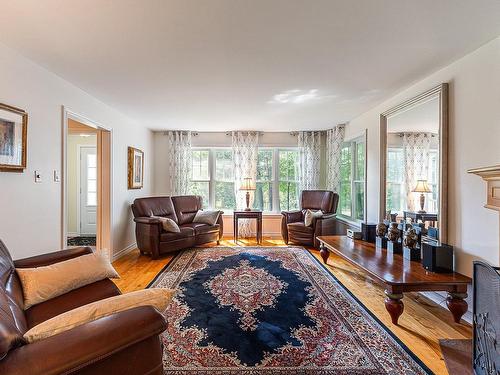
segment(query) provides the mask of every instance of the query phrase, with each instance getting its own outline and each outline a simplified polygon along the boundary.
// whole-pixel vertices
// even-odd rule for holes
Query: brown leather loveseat
[[[83,247],[70,249],[14,261],[2,241],[0,241],[0,375],[10,375],[89,374],[163,374],[162,359],[162,346],[159,335],[166,329],[166,323],[163,317],[157,310],[150,306],[137,307],[95,320],[45,339],[28,344],[23,340],[23,334],[34,326],[55,316],[83,305],[120,294],[119,290],[111,280],[106,279],[84,286],[52,299],[23,310],[23,290],[15,268],[27,268],[44,266],[91,253],[91,248]]]
[[[338,194],[331,191],[321,190],[305,190],[301,192],[300,201],[300,210],[294,211],[282,211],[281,231],[283,239],[286,243],[305,245],[319,247],[318,236],[332,235],[335,234],[336,216],[336,212],[339,198]],[[304,216],[307,209],[315,211],[320,209],[323,213],[323,217],[313,220],[312,226],[305,226],[304,221]]]
[[[147,253],[151,254],[152,258],[156,259],[162,254],[201,244],[217,241],[218,244],[223,234],[223,228],[222,213],[215,225],[210,225],[192,222],[198,210],[202,210],[202,197],[193,195],[190,196],[171,196],[137,198],[132,205],[132,209],[136,226],[136,236],[137,244],[141,254]],[[180,233],[173,233],[164,231],[160,220],[154,216],[171,218],[179,225]]]

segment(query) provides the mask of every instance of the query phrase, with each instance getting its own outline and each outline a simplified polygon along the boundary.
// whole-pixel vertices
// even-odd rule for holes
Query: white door
[[[80,150],[80,235],[96,235],[97,225],[96,221],[97,217],[97,162],[96,147],[81,147]]]

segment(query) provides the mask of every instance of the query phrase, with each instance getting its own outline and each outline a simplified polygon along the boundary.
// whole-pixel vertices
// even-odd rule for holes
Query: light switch
[[[54,170],[53,172],[53,176],[54,182],[60,182],[60,178],[59,174],[57,170]]]
[[[40,171],[35,170],[34,172],[35,178],[35,183],[41,183],[42,181],[42,177]]]

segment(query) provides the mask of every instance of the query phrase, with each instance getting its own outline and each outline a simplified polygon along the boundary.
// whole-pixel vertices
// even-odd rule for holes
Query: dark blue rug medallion
[[[164,366],[166,374],[382,374],[425,374],[430,372],[398,342],[368,313],[349,294],[311,254],[302,248],[224,248],[189,249],[178,255],[154,281],[152,287],[176,288],[178,292],[165,313],[169,326],[164,335]]]

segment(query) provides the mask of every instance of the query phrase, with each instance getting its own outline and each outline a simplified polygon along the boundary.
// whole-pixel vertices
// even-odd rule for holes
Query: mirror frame
[[[391,116],[427,101],[430,97],[437,97],[439,101],[439,170],[439,211],[438,215],[439,231],[439,241],[446,242],[448,238],[448,206],[447,202],[448,192],[448,127],[449,123],[448,106],[448,83],[442,83],[423,93],[401,103],[384,112],[380,116],[380,191],[379,222],[385,218],[386,208],[386,187],[387,131],[387,119]]]

